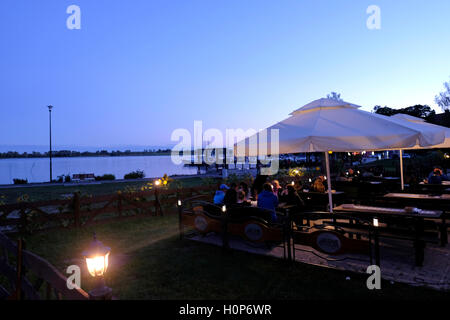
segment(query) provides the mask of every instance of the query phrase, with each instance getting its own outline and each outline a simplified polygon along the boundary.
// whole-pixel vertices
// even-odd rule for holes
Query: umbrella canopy
[[[329,151],[342,152],[372,150],[401,149],[412,148],[416,146],[424,147],[444,143],[444,132],[431,130],[424,132],[418,124],[410,125],[400,120],[391,120],[390,117],[382,116],[361,110],[359,110],[359,106],[343,101],[337,101],[332,99],[322,98],[314,101],[292,112],[288,118],[272,126],[267,129],[267,144],[271,154],[276,154],[306,152],[324,152]],[[255,156],[261,153],[257,146],[262,142],[257,140],[257,135],[261,140],[261,135],[259,133],[245,139],[245,155]],[[279,152],[271,144],[271,129],[279,129]],[[242,155],[242,150],[238,149],[238,156]]]
[[[398,121],[408,126],[421,130],[423,134],[439,131],[444,134],[444,141],[441,143],[424,147],[419,145],[407,149],[413,149],[436,148],[450,148],[450,128],[445,127],[428,123],[423,119],[404,114],[397,114],[390,117],[392,121]]]
[[[332,213],[332,199],[328,151],[342,152],[372,150],[400,149],[411,148],[417,146],[423,147],[444,143],[444,133],[422,130],[420,125],[408,125],[399,120],[392,120],[387,117],[360,110],[358,105],[339,100],[323,98],[307,104],[291,113],[290,117],[270,127],[265,131],[258,133],[247,138],[237,144],[235,149],[237,157],[247,156],[257,156],[263,154],[274,154],[309,152],[324,152],[326,165],[329,203],[329,209]],[[278,134],[274,134],[274,140],[272,141],[272,129],[278,129]]]

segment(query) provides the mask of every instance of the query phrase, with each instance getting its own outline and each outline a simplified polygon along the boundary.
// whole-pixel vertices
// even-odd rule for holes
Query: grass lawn
[[[282,260],[235,251],[224,251],[220,248],[187,240],[178,240],[177,216],[139,218],[76,230],[62,230],[29,236],[26,240],[28,249],[42,256],[59,268],[65,275],[65,268],[71,264],[79,264],[84,268],[80,253],[88,246],[94,231],[104,244],[111,247],[111,266],[105,280],[119,299],[366,299],[370,298],[393,299],[449,299],[450,294],[427,289],[398,284],[382,283],[382,289],[371,291],[366,288],[367,275],[360,275],[296,263],[289,265]],[[83,275],[81,285],[84,290],[92,289],[92,281],[83,268]],[[348,275],[352,280],[345,280]]]
[[[4,202],[5,204],[17,202],[18,197],[25,195],[29,195],[29,201],[43,201],[59,199],[63,199],[64,196],[76,192],[80,192],[81,195],[99,195],[112,194],[118,191],[125,191],[129,189],[133,189],[139,191],[142,186],[146,185],[150,181],[146,180],[134,181],[110,182],[99,184],[92,183],[92,184],[69,185],[65,186],[62,184],[56,184],[53,186],[41,186],[39,185],[27,187],[20,187],[4,188],[0,189],[0,202]],[[182,187],[193,187],[203,185],[203,179],[200,177],[183,177],[179,179]]]

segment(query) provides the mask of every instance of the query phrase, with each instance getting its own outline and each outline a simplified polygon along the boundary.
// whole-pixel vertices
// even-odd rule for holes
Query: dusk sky
[[[193,120],[202,120],[204,128],[247,128],[262,129],[286,118],[290,112],[311,101],[325,96],[332,91],[339,92],[344,100],[360,105],[369,112],[377,105],[399,108],[426,103],[441,112],[434,102],[434,96],[444,89],[443,82],[450,80],[450,1],[380,0],[341,1],[185,0],[2,0],[0,12],[0,145],[46,145],[48,141],[48,104],[53,105],[53,140],[55,145],[82,146],[169,145],[172,131],[178,128],[193,130]],[[81,8],[81,30],[70,30],[66,27],[67,7],[73,3]],[[368,5],[378,5],[381,10],[381,30],[369,30],[366,26]]]

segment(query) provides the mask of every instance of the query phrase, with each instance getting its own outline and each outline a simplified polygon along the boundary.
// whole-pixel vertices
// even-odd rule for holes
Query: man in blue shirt
[[[443,169],[441,167],[437,166],[435,166],[433,170],[434,171],[430,173],[428,177],[428,184],[441,184],[443,180],[444,181],[449,181],[449,179],[446,174],[445,176],[443,173]]]
[[[257,206],[260,208],[266,209],[271,211],[272,222],[276,222],[277,218],[275,210],[278,205],[278,197],[274,195],[272,185],[269,183],[265,183],[263,186],[263,190],[258,196],[257,202]]]
[[[230,188],[225,184],[221,184],[219,188],[219,190],[217,190],[214,196],[214,204],[219,205],[223,204],[225,195],[225,191],[223,190],[227,190]]]

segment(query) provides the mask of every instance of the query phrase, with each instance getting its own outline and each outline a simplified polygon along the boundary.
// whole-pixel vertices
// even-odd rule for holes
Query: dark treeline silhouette
[[[153,150],[133,151],[128,150],[124,151],[111,151],[101,150],[94,152],[89,152],[87,151],[83,152],[67,150],[52,151],[52,157],[84,157],[107,156],[134,156],[157,155],[161,155],[170,154],[171,149],[157,149]],[[0,153],[0,158],[37,158],[50,157],[48,152],[43,153],[37,152],[26,153],[28,152],[21,153],[13,151],[7,151],[9,152]]]

